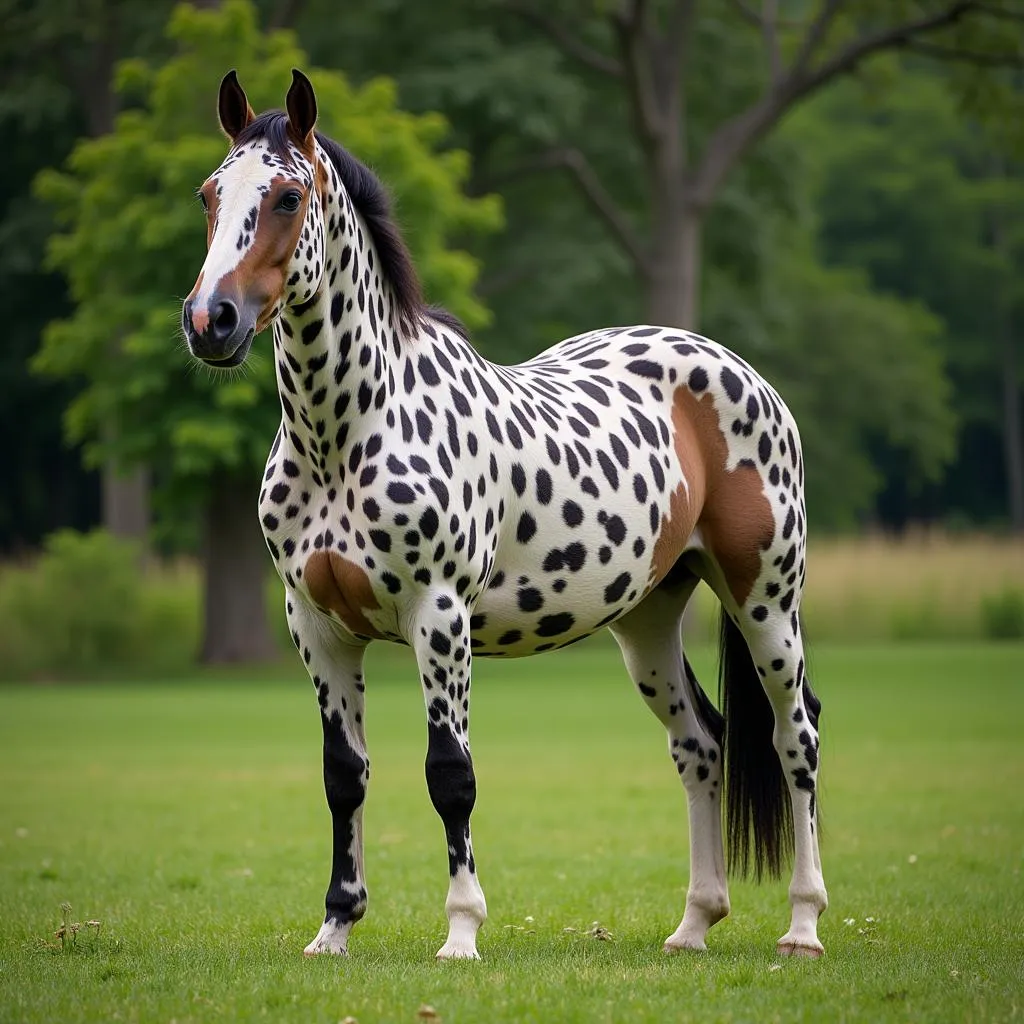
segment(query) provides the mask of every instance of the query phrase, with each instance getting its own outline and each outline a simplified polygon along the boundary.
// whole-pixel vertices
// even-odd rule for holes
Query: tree
[[[58,376],[82,375],[88,384],[66,413],[69,435],[88,440],[92,459],[114,456],[130,464],[152,463],[165,517],[182,516],[196,506],[203,508],[205,626],[202,657],[211,662],[268,655],[272,648],[262,604],[266,557],[255,516],[255,492],[279,416],[272,360],[256,353],[245,371],[228,380],[197,369],[177,339],[181,300],[200,267],[206,229],[193,191],[222,160],[226,144],[214,129],[217,83],[226,68],[235,66],[256,109],[280,105],[293,67],[308,64],[289,31],[260,32],[248,0],[226,0],[217,11],[177,7],[166,32],[180,52],[159,69],[135,60],[120,65],[117,87],[135,104],[118,117],[114,133],[77,145],[64,171],[41,174],[38,191],[54,206],[66,230],[50,240],[50,261],[67,276],[76,308],[73,317],[49,325],[36,364],[41,371]],[[449,246],[450,235],[496,228],[501,211],[494,199],[468,199],[459,189],[469,170],[463,152],[436,152],[446,127],[437,115],[414,116],[396,109],[394,86],[384,79],[353,90],[341,74],[309,69],[320,100],[321,128],[376,168],[399,196],[401,218],[428,295],[476,326],[487,320],[487,309],[470,295],[479,265],[470,255]],[[126,358],[106,360],[111,338],[118,338]],[[112,420],[120,425],[115,438],[101,432],[101,425]]]
[[[996,65],[1019,63],[1020,31],[1010,31],[1024,20],[1024,7],[976,0],[822,0],[808,17],[803,6],[764,0],[759,11],[745,0],[734,0],[727,6],[733,17],[697,0],[616,0],[598,25],[593,18],[571,28],[561,16],[582,13],[577,0],[554,9],[526,0],[505,0],[504,7],[529,21],[570,59],[593,74],[615,79],[625,91],[634,140],[642,159],[648,209],[646,238],[639,233],[579,148],[555,147],[538,156],[537,164],[566,168],[628,256],[645,291],[647,313],[652,322],[697,327],[702,232],[703,221],[735,165],[797,105],[880,52],[910,48],[938,58]],[[755,66],[755,44],[761,44],[762,83],[750,92],[750,76],[720,76],[701,56],[716,50],[721,57],[723,34],[732,52],[725,66],[734,69],[742,59]],[[696,93],[720,107],[710,89],[740,94],[740,102],[697,131],[690,104]]]

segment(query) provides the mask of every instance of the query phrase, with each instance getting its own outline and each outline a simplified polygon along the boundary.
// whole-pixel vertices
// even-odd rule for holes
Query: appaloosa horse
[[[669,750],[689,799],[691,877],[683,917],[664,948],[704,949],[707,930],[729,912],[721,819],[724,769],[731,867],[775,873],[792,847],[791,926],[778,943],[779,953],[818,956],[817,920],[827,903],[815,833],[819,705],[805,677],[799,610],[805,568],[803,466],[796,424],[774,389],[734,353],[691,332],[652,326],[606,328],[565,340],[525,363],[504,367],[481,358],[451,315],[424,304],[416,274],[379,180],[341,146],[315,131],[316,101],[310,82],[296,70],[284,111],[255,116],[233,71],[221,83],[218,113],[231,150],[199,192],[208,219],[208,254],[183,310],[183,328],[193,355],[216,368],[242,364],[256,333],[272,325],[282,420],[267,463],[259,507],[266,542],[285,587],[290,632],[315,685],[322,713],[326,797],[333,819],[333,861],[324,922],[305,953],[346,953],[349,931],[366,910],[361,816],[369,773],[364,734],[363,653],[371,639],[405,642],[415,650],[428,719],[427,787],[446,834],[449,860],[448,935],[438,957],[477,957],[476,933],[487,915],[469,832],[476,784],[468,739],[472,657],[523,656],[563,647],[608,625],[638,691],[668,732]],[[680,617],[699,579],[707,580],[723,604],[724,721],[698,683],[682,651]]]

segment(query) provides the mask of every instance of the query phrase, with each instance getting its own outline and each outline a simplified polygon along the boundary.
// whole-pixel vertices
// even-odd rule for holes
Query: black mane
[[[354,208],[362,218],[375,247],[382,274],[391,284],[400,332],[407,335],[415,330],[426,316],[467,338],[466,329],[456,317],[442,308],[428,305],[424,301],[418,275],[392,212],[389,192],[372,171],[334,140],[316,131],[316,140],[337,172]],[[276,109],[260,114],[244,128],[234,140],[235,147],[259,140],[266,141],[272,152],[290,163],[292,139],[289,135],[287,114]]]

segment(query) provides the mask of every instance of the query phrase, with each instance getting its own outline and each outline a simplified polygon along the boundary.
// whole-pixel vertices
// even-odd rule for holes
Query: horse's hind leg
[[[707,930],[729,913],[721,822],[722,754],[720,743],[723,722],[699,686],[682,650],[681,620],[684,607],[698,580],[688,575],[674,586],[663,585],[651,593],[637,608],[610,627],[622,651],[628,671],[646,703],[668,731],[669,750],[688,797],[690,848],[690,879],[683,918],[675,931],[665,940],[665,950],[690,949],[704,950]]]
[[[757,679],[767,696],[774,722],[772,740],[785,781],[792,810],[794,862],[789,894],[792,912],[790,929],[777,941],[780,955],[820,956],[824,949],[817,936],[817,919],[828,905],[818,847],[817,825],[818,725],[820,704],[807,681],[799,611],[802,579],[803,539],[795,537],[792,543],[770,549],[761,563],[765,568],[746,601],[738,608],[733,600],[733,614],[750,655],[749,683],[727,700],[725,709],[730,731],[746,716],[756,717]],[[739,834],[744,851],[748,832],[754,832],[755,844],[764,841],[755,828],[740,821],[738,834],[734,831],[732,785],[730,780],[730,837]],[[763,761],[759,780],[747,779],[748,795],[759,785],[769,788],[767,764]],[[730,759],[730,777],[743,771],[727,736],[727,752]],[[743,643],[731,621],[726,623],[726,641]],[[776,858],[783,845],[781,835],[772,840]],[[748,746],[759,746],[765,740],[750,734]],[[764,847],[754,852],[760,865]],[[737,707],[741,699],[747,705],[743,711]]]

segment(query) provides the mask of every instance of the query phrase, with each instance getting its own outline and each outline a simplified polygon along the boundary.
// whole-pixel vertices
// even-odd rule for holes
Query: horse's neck
[[[368,233],[342,197],[331,197],[327,211],[328,226],[332,215],[345,226],[336,239],[329,239],[321,287],[306,304],[285,312],[274,328],[275,361],[285,432],[299,456],[306,459],[319,477],[335,476],[353,446],[384,426],[393,397],[389,392],[395,378],[392,367],[400,350],[390,283],[383,279]]]

